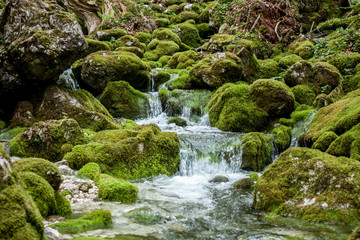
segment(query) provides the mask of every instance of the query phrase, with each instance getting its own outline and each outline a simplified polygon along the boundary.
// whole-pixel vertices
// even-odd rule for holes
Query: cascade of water
[[[148,113],[148,117],[151,118],[157,117],[158,116],[162,113],[162,109],[161,102],[159,98],[158,92],[149,92],[145,94],[148,96],[150,108]]]
[[[316,113],[316,111],[311,111],[313,112],[309,113],[305,120],[297,122],[292,131],[292,137],[290,147],[298,147],[299,145],[299,140],[302,135],[308,130],[313,119]]]
[[[73,90],[77,90],[81,88],[76,80],[71,68],[70,68],[66,70],[59,76],[59,81],[58,79],[57,84]]]

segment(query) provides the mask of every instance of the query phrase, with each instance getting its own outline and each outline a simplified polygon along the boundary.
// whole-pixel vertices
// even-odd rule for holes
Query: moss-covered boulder
[[[227,46],[234,43],[236,41],[236,37],[235,35],[223,34],[214,34],[208,42],[203,46],[203,50],[211,52],[221,52],[225,51]]]
[[[170,56],[180,50],[180,46],[175,42],[171,40],[161,40],[155,39],[149,43],[148,47],[150,51],[145,52],[144,56],[147,60],[156,61],[161,57],[164,56]]]
[[[295,54],[289,54],[291,55],[286,55],[280,58],[278,62],[279,62],[279,66],[284,69],[286,69],[298,62],[304,59],[301,58],[301,57]]]
[[[24,239],[22,240],[44,239],[44,229],[42,221],[43,220],[41,215],[33,200],[23,186],[23,183],[15,170],[11,172],[11,163],[4,159],[0,159],[1,163],[0,168],[0,236],[4,239]],[[0,156],[2,153],[2,147],[0,144]]]
[[[295,99],[293,94],[288,86],[283,83],[276,80],[268,79],[258,79],[250,86],[249,90],[251,98],[256,104],[260,108],[267,112],[271,117],[284,117],[289,116],[294,109],[295,103]]]
[[[334,89],[341,83],[342,79],[342,77],[340,73],[336,67],[328,63],[324,62],[321,62],[314,64],[313,69],[314,67],[315,73],[316,73],[312,83],[313,84],[315,85],[314,90],[315,93],[323,92],[327,94],[331,92]]]
[[[154,90],[158,89],[159,87],[165,83],[170,80],[171,76],[171,74],[165,71],[157,71],[152,75],[153,85],[154,86],[152,86]]]
[[[70,217],[72,214],[72,209],[70,203],[63,195],[58,192],[55,192],[55,197],[56,207],[53,211],[54,215],[56,215],[66,217]]]
[[[313,143],[312,148],[322,150],[320,151],[326,152],[326,151],[329,147],[332,142],[338,138],[338,135],[335,133],[331,131],[325,131],[327,132],[323,132],[315,142]]]
[[[130,35],[125,35],[119,38],[113,43],[113,47],[115,48],[124,47],[134,47],[141,48],[141,46],[140,41],[136,38]]]
[[[51,161],[58,161],[62,159],[61,148],[63,144],[69,143],[73,145],[83,144],[89,141],[76,121],[72,119],[63,119],[61,120],[51,120],[38,122],[11,140],[10,145],[10,150],[12,155],[20,157],[32,157],[45,158]]]
[[[171,68],[181,69],[185,69],[195,64],[199,59],[197,52],[193,51],[194,50],[190,50],[188,51],[175,53],[171,58],[168,63],[168,66]]]
[[[153,40],[154,39],[163,40],[169,40],[174,42],[179,46],[181,46],[181,40],[179,36],[174,32],[170,29],[164,28],[159,28],[155,30],[154,31],[152,35]]]
[[[185,127],[187,126],[187,122],[186,120],[179,117],[174,117],[170,119],[169,119],[167,123],[169,124],[173,123],[178,126]]]
[[[104,90],[99,99],[102,104],[107,108],[112,116],[116,117],[120,117],[124,118],[131,119],[145,118],[150,107],[148,99],[146,95],[135,89],[127,82],[123,81],[116,81],[114,82],[108,82],[107,86]]]
[[[272,134],[274,135],[275,139],[275,143],[277,148],[279,152],[281,152],[288,148],[290,146],[291,140],[291,127],[280,125],[272,130]]]
[[[359,176],[360,164],[358,161],[349,158],[339,157],[338,158],[314,149],[302,148],[290,148],[281,154],[279,158],[266,170],[256,184],[254,192],[254,205],[256,209],[288,216],[296,216],[311,221],[341,223],[347,223],[358,222],[360,217],[359,206],[359,194],[360,174]]]
[[[63,157],[67,160],[72,168],[79,169],[86,164],[90,162],[94,162],[100,165],[102,172],[124,179],[134,179],[152,176],[152,175],[165,174],[170,175],[176,173],[180,162],[179,155],[179,137],[174,133],[161,132],[156,125],[152,124],[137,127],[125,130],[108,130],[99,132],[93,136],[93,143],[75,146],[72,150]]]
[[[117,39],[128,34],[126,30],[122,29],[113,28],[113,29],[98,30],[95,34],[95,39],[101,41],[110,41],[113,39]]]
[[[233,84],[226,84],[219,88],[212,97],[208,105],[209,111],[209,118],[211,126],[218,128],[225,131],[233,131],[246,132],[261,131],[266,126],[268,117],[267,112],[258,107],[256,104],[251,101],[249,90],[249,86],[245,84]]]
[[[96,179],[94,178],[101,173],[101,169],[99,165],[97,163],[92,162],[85,164],[78,172],[78,176],[82,178],[87,178],[92,180]]]
[[[315,46],[310,40],[306,40],[304,41],[298,41],[293,44],[290,45],[290,52],[298,55],[302,58],[304,59],[308,59],[314,56]]]
[[[176,25],[174,28],[174,32],[176,32],[180,38],[182,42],[183,43],[191,47],[195,48],[200,46],[201,44],[201,40],[198,29],[197,30],[196,26],[189,21]]]
[[[40,176],[46,180],[52,187],[55,191],[57,191],[62,181],[61,176],[61,174],[57,166],[53,163],[47,160],[39,158],[24,158],[13,163],[13,169],[18,171],[19,172],[32,172]]]
[[[292,65],[289,69],[284,76],[285,83],[289,86],[292,87],[297,85],[306,84],[310,81],[311,78],[314,78],[315,72],[310,63],[306,61],[302,60]]]
[[[189,78],[194,86],[203,87],[213,89],[215,89],[226,83],[240,81],[243,73],[243,66],[240,58],[229,53],[219,53],[214,55],[210,55],[199,62],[191,68]]]
[[[252,171],[262,171],[266,165],[270,164],[272,161],[271,155],[272,151],[270,142],[266,135],[262,133],[256,132],[252,132],[245,135],[242,140],[242,159],[241,168],[245,170]]]
[[[125,204],[133,203],[136,201],[138,192],[139,191],[137,186],[125,180],[119,179],[105,174],[101,174],[95,177],[95,182],[99,189],[98,197],[105,201],[117,201],[121,202]]]
[[[333,58],[329,59],[329,63],[336,67],[342,74],[344,74],[348,71],[354,69],[360,62],[360,53],[356,52],[352,53],[350,53],[332,57]]]
[[[267,59],[265,60],[259,60],[259,66],[258,64],[257,74],[256,74],[258,78],[263,79],[277,77],[280,72],[280,68],[278,62],[272,59]]]
[[[132,87],[141,90],[147,90],[150,81],[149,66],[133,53],[125,51],[121,52],[100,51],[100,52],[93,53],[86,57],[83,61],[81,73],[81,80],[80,85],[89,90],[95,94],[101,93],[105,88],[108,82],[121,80],[122,79],[128,81]]]
[[[56,208],[55,194],[54,190],[48,182],[43,178],[36,174],[32,172],[20,172],[19,175],[21,179],[25,185],[25,188],[33,199],[35,203],[41,214],[44,218],[51,215]]]
[[[253,180],[250,178],[245,178],[241,179],[234,183],[233,186],[234,188],[244,190],[250,190],[254,189],[254,185],[255,185]]]
[[[106,210],[98,209],[88,213],[77,219],[73,219],[63,222],[55,223],[50,225],[50,227],[57,229],[60,233],[77,233],[86,231],[94,229],[104,228],[108,226],[112,223],[111,215],[110,211]]]
[[[310,106],[312,105],[316,97],[316,95],[312,89],[307,85],[298,85],[291,88],[291,90],[294,95],[296,102],[300,103],[301,104],[306,104]]]

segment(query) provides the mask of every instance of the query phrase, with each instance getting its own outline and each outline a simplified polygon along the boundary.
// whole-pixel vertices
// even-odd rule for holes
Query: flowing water
[[[88,236],[111,237],[130,234],[145,237],[142,239],[201,239],[205,240],[216,239],[238,240],[263,239],[346,239],[353,226],[349,227],[309,223],[295,219],[267,216],[263,213],[254,210],[252,206],[252,192],[232,188],[233,183],[240,179],[247,177],[252,172],[247,172],[240,169],[241,161],[241,141],[243,134],[239,133],[226,132],[210,127],[207,114],[203,115],[196,123],[190,121],[189,110],[184,107],[182,116],[190,124],[186,127],[180,127],[173,124],[167,124],[168,116],[161,109],[161,105],[156,92],[149,93],[152,108],[147,119],[137,120],[138,124],[156,123],[164,131],[176,132],[179,136],[181,143],[181,162],[179,172],[175,175],[170,177],[161,175],[148,179],[143,179],[136,182],[139,189],[138,200],[136,204],[128,205],[115,202],[95,202],[84,205],[73,205],[74,213],[83,213],[98,208],[111,210],[114,224],[109,228],[89,231],[75,236]],[[214,183],[209,181],[216,176],[225,176],[230,181]]]

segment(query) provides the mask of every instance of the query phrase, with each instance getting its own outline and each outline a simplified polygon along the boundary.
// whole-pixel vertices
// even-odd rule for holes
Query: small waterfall
[[[290,147],[299,147],[299,140],[302,135],[307,132],[314,117],[316,113],[316,111],[311,111],[313,112],[309,113],[305,120],[297,122],[292,131],[292,137]]]
[[[149,92],[145,94],[148,96],[150,108],[149,110],[148,117],[153,118],[159,116],[162,112],[162,108],[161,103],[158,92]]]
[[[201,126],[210,126],[209,114],[207,113],[206,113],[202,115],[199,121],[198,125]]]
[[[180,117],[185,119],[189,121],[190,121],[191,113],[191,108],[186,106],[184,106],[182,110],[182,113]]]
[[[70,68],[66,70],[59,76],[59,80],[57,82],[58,85],[68,88],[72,90],[78,90],[81,88],[76,80],[71,68],[70,66]]]

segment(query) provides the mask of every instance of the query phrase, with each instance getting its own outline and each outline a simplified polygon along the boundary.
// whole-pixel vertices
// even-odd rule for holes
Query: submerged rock
[[[211,183],[216,183],[229,182],[229,180],[226,176],[222,176],[218,175],[219,176],[216,176],[210,180],[208,181]]]
[[[256,184],[254,195],[254,205],[256,209],[288,216],[296,216],[311,221],[342,223],[351,223],[359,221],[360,215],[358,206],[360,178],[360,163],[356,160],[343,157],[335,157],[317,150],[305,148],[290,148],[281,154],[279,158],[266,170]]]
[[[233,184],[233,187],[244,190],[252,190],[254,187],[254,181],[250,178],[244,178],[242,179],[241,179]]]

